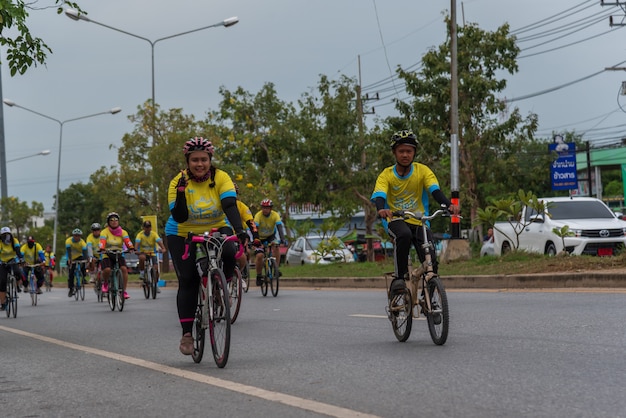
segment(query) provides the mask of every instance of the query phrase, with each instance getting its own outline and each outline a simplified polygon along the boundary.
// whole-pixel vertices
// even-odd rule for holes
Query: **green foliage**
[[[30,206],[25,202],[20,201],[18,198],[12,197],[8,197],[6,198],[0,199],[1,213],[0,213],[2,225],[10,227],[16,231],[16,238],[21,241],[22,237],[22,231],[27,230],[32,226],[31,221],[33,217],[39,217],[43,216],[43,204],[39,202],[31,202]]]
[[[565,237],[573,236],[576,234],[572,231],[571,231],[568,225],[565,225],[560,228],[554,227],[551,231],[556,235],[561,238],[562,242],[562,245],[565,252]]]
[[[0,0],[0,45],[5,46],[7,51],[6,55],[11,76],[15,76],[17,73],[24,74],[31,66],[39,64],[44,64],[47,57],[47,53],[52,53],[50,47],[39,37],[33,36],[27,24],[27,20],[29,16],[28,10],[33,8],[34,3],[26,3],[22,0]],[[62,6],[66,5],[76,9],[84,13],[75,2],[64,0],[55,0],[55,5],[58,5],[57,12],[59,14],[63,12]],[[15,28],[18,34],[7,36],[7,29]]]

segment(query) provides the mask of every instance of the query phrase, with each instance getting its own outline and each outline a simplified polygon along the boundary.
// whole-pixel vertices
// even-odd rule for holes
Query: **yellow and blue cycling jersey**
[[[437,178],[429,167],[414,161],[408,174],[404,176],[398,175],[395,165],[384,169],[378,177],[376,183],[371,199],[373,201],[380,197],[384,199],[386,203],[386,207],[392,211],[402,210],[406,210],[414,212],[421,212],[428,215],[428,203],[429,199],[428,195],[434,191],[440,189]],[[414,219],[407,219],[405,222],[421,226],[421,222]]]
[[[196,182],[190,179],[185,190],[188,213],[188,219],[184,222],[178,223],[170,216],[165,226],[166,235],[175,235],[186,238],[189,232],[201,234],[214,228],[218,228],[229,226],[221,204],[222,199],[230,197],[236,198],[236,192],[230,176],[220,169],[216,169],[214,181]],[[179,173],[170,183],[168,190],[168,202],[170,211],[175,206],[177,187],[181,174]]]
[[[96,237],[91,232],[86,239],[87,248],[87,252],[89,257],[93,257],[100,258],[100,254],[97,254],[99,246],[100,239],[99,235],[98,237]]]
[[[25,263],[30,264],[38,264],[45,261],[45,257],[43,249],[40,244],[35,242],[32,248],[28,248],[28,244],[23,244],[20,249],[23,258]]]
[[[50,251],[51,252],[44,251],[45,263],[46,266],[52,268],[54,267],[56,258],[54,252]]]
[[[8,262],[17,258],[19,253],[21,257],[21,255],[19,242],[14,237],[12,243],[0,242],[0,261],[4,262]]]
[[[132,249],[134,247],[127,231],[120,228],[121,230],[119,235],[114,235],[107,225],[101,232],[98,249],[103,250],[123,250],[124,246],[128,249]],[[103,258],[108,258],[107,254],[103,254]]]
[[[66,239],[66,250],[69,260],[75,260],[81,257],[87,258],[87,244],[82,238],[75,242],[73,236]]]
[[[163,241],[155,231],[151,231],[147,236],[144,231],[140,231],[137,235],[135,239],[135,249],[140,252],[154,255],[157,251],[157,243]]]
[[[254,220],[258,230],[259,238],[262,242],[274,234],[275,234],[275,230],[281,226],[282,224],[281,218],[278,212],[272,210],[268,216],[263,215],[262,211],[257,212],[255,215]]]

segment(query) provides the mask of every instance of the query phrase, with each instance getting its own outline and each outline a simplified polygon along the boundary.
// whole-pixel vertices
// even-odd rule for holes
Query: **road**
[[[200,365],[177,352],[180,333],[175,307],[176,289],[164,289],[157,300],[145,300],[139,289],[133,289],[123,312],[111,312],[106,303],[98,304],[92,291],[83,302],[68,298],[65,289],[54,288],[52,293],[42,295],[39,305],[33,308],[25,297],[21,299],[17,319],[0,316],[0,417],[196,417],[315,417],[319,416],[442,417],[625,417],[626,357],[626,327],[623,319],[626,292],[539,292],[449,291],[452,319],[449,340],[443,348],[432,344],[424,320],[414,323],[412,335],[406,343],[397,343],[384,313],[385,295],[383,290],[334,290],[282,289],[277,298],[261,296],[256,287],[244,296],[240,315],[233,327],[232,346],[228,366],[218,370],[208,351]]]

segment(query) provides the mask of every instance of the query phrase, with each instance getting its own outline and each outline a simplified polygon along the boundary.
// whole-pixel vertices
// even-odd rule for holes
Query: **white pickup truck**
[[[547,213],[538,213],[529,207],[524,207],[518,221],[508,222],[497,222],[494,226],[494,252],[496,256],[516,248],[517,235],[515,231],[522,231],[519,235],[519,245],[518,249],[548,255],[556,255],[564,250],[571,254],[578,255],[582,254],[604,256],[614,255],[626,247],[626,221],[617,218],[613,211],[599,199],[588,197],[552,197],[538,199],[547,203]],[[563,239],[553,232],[553,228],[561,229],[566,224],[572,234]]]

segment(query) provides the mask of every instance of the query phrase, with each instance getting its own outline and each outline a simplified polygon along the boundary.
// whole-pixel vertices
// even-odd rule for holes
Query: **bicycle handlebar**
[[[431,215],[426,216],[420,212],[416,212],[416,213],[406,210],[393,211],[392,214],[395,218],[391,220],[400,219],[406,219],[411,218],[422,221],[428,221],[433,219],[439,216],[445,217],[449,217],[453,215],[449,210],[442,205],[442,208],[437,210]],[[461,218],[463,217],[459,215],[455,215]]]
[[[206,233],[201,235],[197,235],[190,232],[185,242],[185,250],[182,259],[185,260],[189,257],[189,243],[204,243],[209,242],[213,236],[213,234]],[[239,241],[236,235],[227,235],[229,236],[219,235],[224,238],[222,244],[228,242],[239,242]],[[235,259],[239,258],[244,252],[244,246],[240,244],[238,247],[238,250],[235,256]]]

